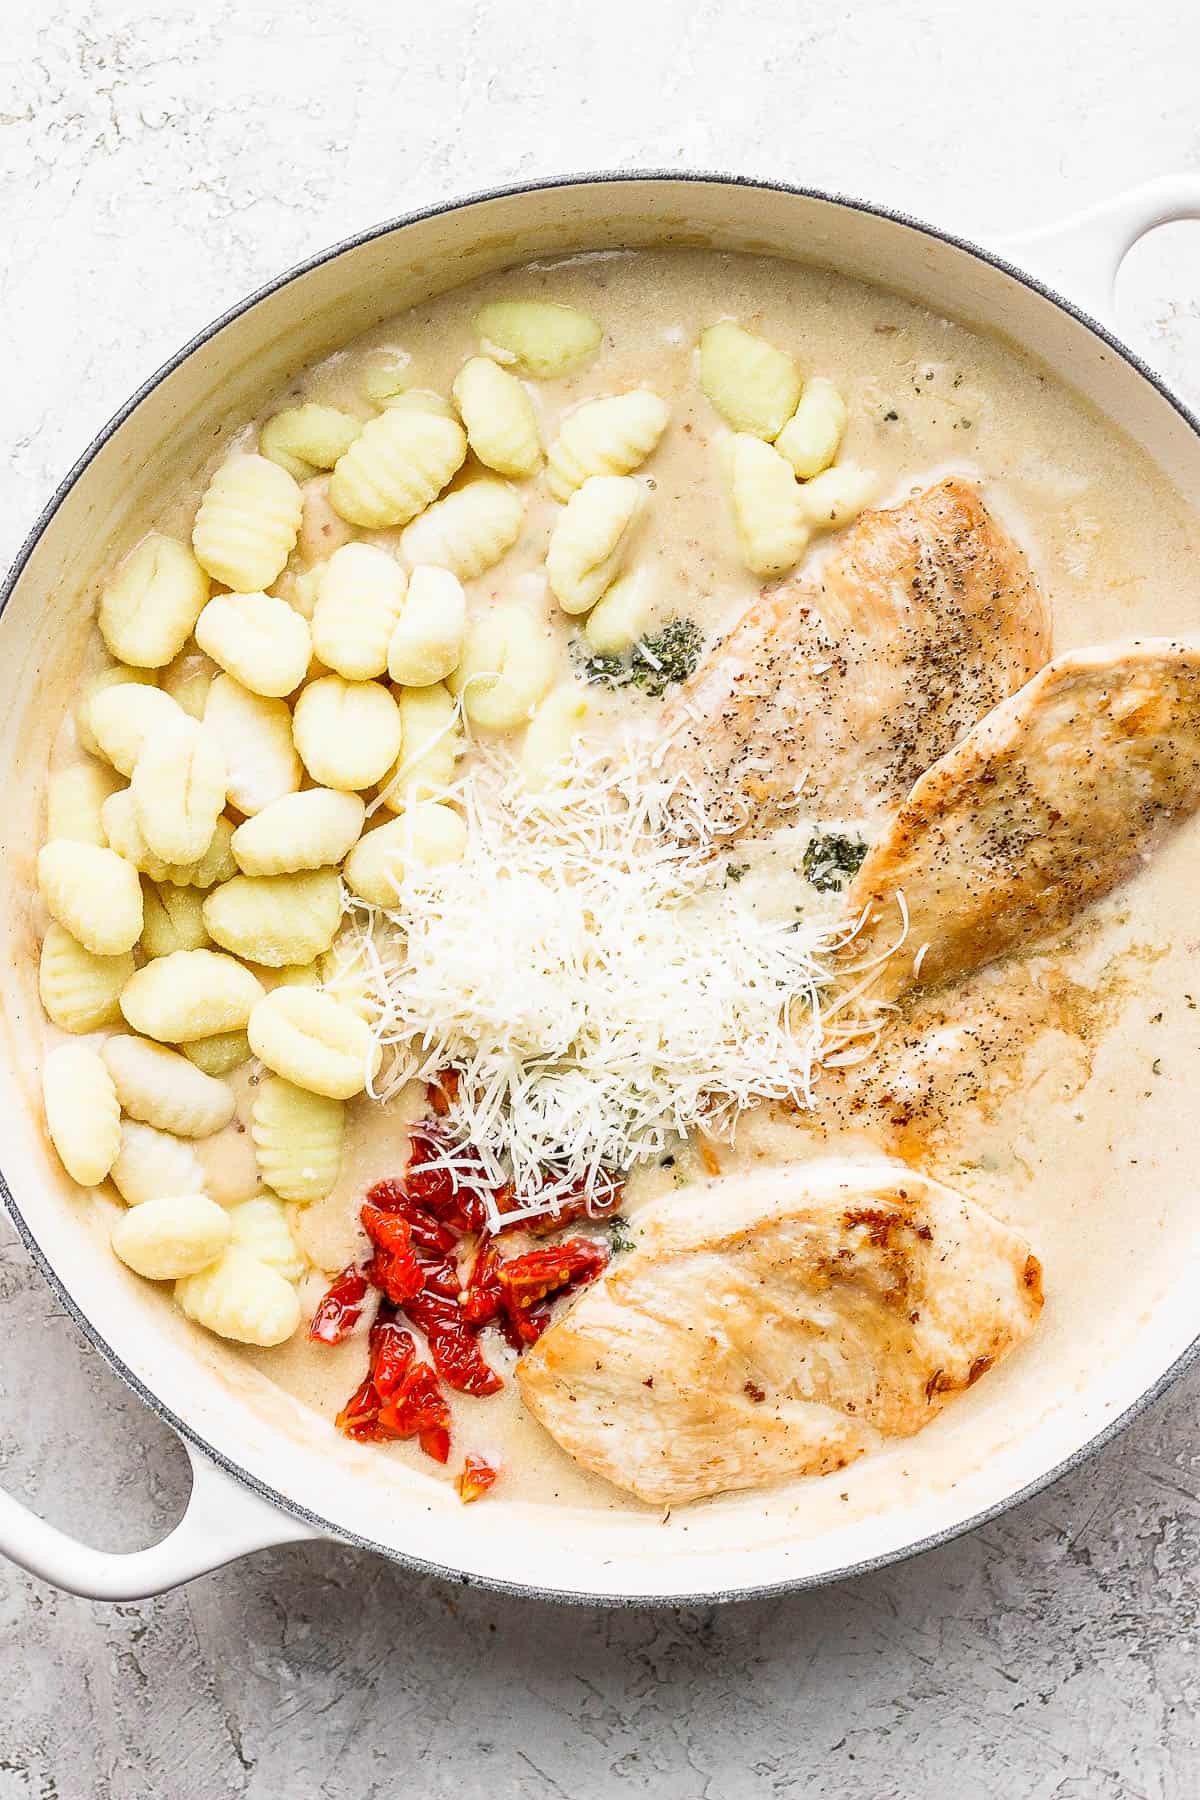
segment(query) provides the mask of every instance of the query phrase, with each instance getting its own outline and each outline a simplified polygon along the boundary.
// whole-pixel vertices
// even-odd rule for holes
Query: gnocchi
[[[106,1041],[100,1053],[111,1077],[122,1110],[131,1117],[183,1138],[203,1138],[223,1129],[234,1116],[235,1102],[232,1089],[202,1072],[180,1054],[152,1040],[117,1034]]]
[[[362,836],[345,861],[344,878],[351,891],[369,904],[384,907],[395,904],[402,869],[416,865],[427,867],[462,859],[467,841],[467,828],[460,815],[442,803],[424,800],[411,803],[400,816]]]
[[[411,358],[408,353],[400,349],[383,347],[371,353],[367,359],[360,378],[359,389],[363,397],[373,405],[381,409],[388,406],[408,389],[410,381]]]
[[[197,888],[154,882],[147,877],[142,878],[144,927],[139,945],[145,958],[151,959],[177,951],[204,948],[209,942],[202,915],[202,892]]]
[[[534,708],[553,684],[556,657],[553,641],[545,626],[523,607],[506,603],[471,621],[461,661],[447,682],[451,692],[460,699],[465,714],[476,725],[503,731],[528,721]]]
[[[570,498],[552,532],[547,552],[546,568],[550,586],[564,611],[573,614],[587,612],[614,582],[627,549],[632,528],[642,506],[642,490],[637,482],[626,476],[592,476]]]
[[[433,566],[418,566],[412,570],[405,597],[388,643],[387,671],[393,681],[407,686],[426,687],[443,681],[456,667],[461,656],[466,627],[466,597],[460,582],[450,569]]]
[[[111,847],[136,869],[156,883],[206,888],[221,880],[229,879],[236,871],[231,849],[232,825],[223,817],[218,818],[207,850],[195,863],[181,864],[170,863],[155,855],[146,842],[138,817],[131,788],[125,788],[110,796],[102,808],[102,819]]]
[[[93,695],[87,710],[89,737],[99,753],[124,776],[130,777],[145,742],[181,727],[187,717],[169,694],[156,687],[123,683],[103,687]]]
[[[286,601],[310,626],[314,616],[328,559],[322,558],[301,572],[285,572],[274,585],[275,594]]]
[[[601,344],[602,332],[597,322],[579,309],[553,302],[534,300],[491,301],[475,315],[475,328],[484,349],[497,361],[518,365],[537,378],[549,379],[562,375],[590,358]]]
[[[300,1322],[300,1305],[294,1286],[242,1247],[230,1246],[214,1264],[175,1282],[176,1299],[187,1316],[222,1338],[263,1347],[278,1345],[292,1336]]]
[[[230,1074],[250,1059],[251,1053],[248,1038],[244,1030],[232,1030],[182,1044],[182,1051],[191,1063],[208,1075],[218,1077]]]
[[[96,956],[115,956],[131,949],[141,935],[143,918],[142,895],[136,868],[113,850],[77,840],[58,839],[44,845],[38,856],[38,886],[51,917]]]
[[[209,575],[239,593],[254,593],[269,587],[281,573],[297,541],[303,504],[299,485],[285,469],[261,455],[237,454],[227,459],[214,473],[203,496],[193,525],[192,544],[198,562]]]
[[[498,563],[517,542],[524,518],[524,501],[518,492],[499,479],[486,477],[468,482],[432,505],[405,529],[400,539],[402,552],[411,564],[434,564],[449,569],[462,580],[474,579]]]
[[[135,972],[120,996],[121,1013],[137,1033],[170,1044],[180,1044],[243,1028],[265,991],[260,980],[232,956],[204,949],[174,952],[154,960]]]
[[[270,698],[282,698],[293,693],[304,679],[312,656],[313,644],[309,625],[284,599],[261,592],[221,594],[207,603],[195,626],[196,643],[228,674],[251,693]]]
[[[68,1044],[51,1051],[43,1064],[43,1095],[48,1134],[58,1156],[70,1177],[81,1186],[95,1187],[107,1177],[121,1148],[120,1107],[108,1069],[93,1049],[81,1044]]]
[[[148,535],[122,563],[101,594],[97,623],[107,647],[120,662],[138,667],[161,668],[171,662],[183,648],[210,594],[209,578],[187,546],[156,531]]]
[[[45,935],[39,961],[39,994],[46,1014],[57,1027],[73,1034],[84,1034],[121,1021],[120,995],[135,970],[133,954],[94,955],[59,923],[50,923]]]
[[[586,402],[567,415],[548,454],[548,487],[556,500],[567,501],[592,476],[627,476],[653,453],[669,421],[669,408],[650,390],[636,389],[626,393]]]
[[[300,789],[303,771],[294,741],[292,715],[283,700],[255,695],[227,674],[220,675],[212,682],[204,712],[204,725],[222,751],[226,763],[228,799],[242,815],[254,816],[275,800]]]
[[[323,664],[348,681],[364,681],[383,674],[387,670],[390,638],[404,603],[407,583],[403,568],[381,548],[353,542],[335,551],[326,565],[312,621],[312,647]]]
[[[541,463],[541,448],[533,403],[518,378],[491,358],[476,355],[463,366],[453,384],[453,394],[466,429],[469,447],[480,462],[502,475],[522,479],[533,474]]]
[[[335,465],[329,487],[329,502],[348,523],[373,530],[405,524],[434,499],[458,471],[467,454],[467,439],[460,423],[423,410],[392,408],[368,423]]]
[[[791,466],[779,452],[754,435],[740,434],[733,439],[730,458],[730,484],[734,517],[743,558],[751,572],[764,577],[779,577],[796,564],[807,545],[812,531]]]
[[[305,1204],[322,1199],[334,1188],[340,1167],[344,1134],[344,1102],[315,1094],[273,1075],[260,1082],[253,1101],[252,1128],[259,1172],[265,1184],[287,1201]]]
[[[207,697],[214,675],[214,666],[209,658],[197,653],[186,653],[162,673],[162,688],[190,718],[203,720]]]
[[[847,424],[848,412],[845,401],[835,385],[824,378],[814,377],[805,386],[796,410],[775,440],[775,446],[791,465],[796,476],[802,479],[814,477],[834,462]]]
[[[63,768],[50,776],[47,789],[47,838],[66,839],[102,846],[108,845],[102,819],[103,802],[121,785],[117,774],[91,759]]]
[[[849,461],[827,469],[799,487],[800,504],[806,520],[816,530],[837,529],[851,523],[876,496],[879,483],[875,474]]]
[[[259,434],[259,449],[261,454],[284,469],[299,483],[318,470],[331,469],[358,436],[363,422],[350,414],[330,406],[310,402],[281,411],[267,421]]]
[[[197,722],[184,718],[178,726],[143,745],[134,768],[129,790],[139,829],[152,855],[177,864],[194,864],[205,856],[212,844],[218,821],[226,802],[227,778],[223,755],[213,737]]]
[[[751,434],[762,440],[775,440],[794,413],[801,397],[803,378],[795,360],[764,339],[729,319],[705,329],[700,338],[700,381],[705,395],[735,432]]]
[[[291,1283],[297,1282],[305,1272],[306,1264],[295,1243],[285,1207],[270,1193],[243,1201],[230,1209],[228,1216],[231,1232],[230,1242]]]
[[[115,1224],[110,1241],[115,1255],[137,1274],[154,1281],[174,1280],[198,1273],[219,1259],[232,1237],[231,1215],[201,1193],[155,1197],[131,1208]]]
[[[231,845],[240,872],[248,876],[280,876],[340,863],[361,834],[365,815],[364,803],[358,795],[325,788],[314,788],[280,798],[234,830]]]
[[[270,968],[307,962],[330,947],[341,918],[341,893],[337,872],[329,868],[320,870],[259,877],[240,875],[212,890],[204,901],[203,917],[212,941],[238,956]]]
[[[583,633],[593,653],[605,655],[621,653],[632,646],[644,633],[653,608],[652,588],[643,570],[633,570],[618,576],[587,615]]]
[[[201,1194],[205,1188],[203,1170],[191,1144],[143,1122],[127,1119],[121,1123],[119,1149],[110,1169],[111,1180],[127,1204],[134,1207],[149,1201],[175,1195]]]
[[[247,1030],[252,1050],[268,1069],[299,1087],[332,1099],[348,1099],[361,1092],[377,1071],[381,1054],[364,1019],[326,993],[303,988],[280,987],[258,1001],[251,1014]]]
[[[91,729],[90,716],[92,703],[101,692],[112,686],[136,685],[156,687],[160,678],[157,670],[138,669],[120,663],[107,666],[85,683],[80,701],[76,707],[74,721],[77,741],[82,750],[94,756],[105,756]]]
[[[341,791],[357,791],[373,785],[384,777],[399,753],[402,727],[396,702],[386,688],[375,682],[350,682],[332,674],[307,684],[297,701],[293,721],[295,745],[310,776],[317,784]]]
[[[544,699],[535,712],[526,733],[521,753],[521,765],[527,787],[532,791],[539,791],[552,785],[557,775],[561,775],[570,756],[576,738],[588,713],[587,695],[579,684],[572,682],[557,689]]]
[[[403,729],[400,755],[380,787],[380,797],[392,812],[400,810],[412,799],[440,796],[454,780],[456,762],[464,747],[456,701],[445,684],[438,683],[427,686],[402,688],[396,699]]]

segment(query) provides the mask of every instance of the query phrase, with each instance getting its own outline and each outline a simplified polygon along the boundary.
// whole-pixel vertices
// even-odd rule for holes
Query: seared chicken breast
[[[1042,1305],[1041,1268],[1024,1240],[952,1190],[894,1161],[831,1160],[760,1170],[693,1186],[637,1215],[638,1248],[620,1259],[523,1358],[516,1374],[525,1402],[553,1437],[582,1465],[651,1504],[669,1505],[790,1476],[823,1474],[843,1467],[887,1438],[912,1436],[1031,1331]]]
[[[918,985],[936,988],[1050,932],[1060,931],[1085,907],[1135,871],[1167,828],[1200,805],[1200,640],[1146,639],[1069,653],[1046,667],[1016,695],[999,705],[916,783],[902,808],[871,849],[847,893],[850,911],[868,918],[847,956],[858,968],[897,939],[903,915],[908,919],[904,944],[881,968],[873,993],[891,1001]]]
[[[849,530],[818,576],[767,589],[670,702],[665,724],[672,737],[673,762],[700,795],[714,829],[728,837],[793,822],[798,805],[813,816],[883,821],[916,779],[998,702],[1022,686],[1050,655],[1049,623],[1043,599],[1019,548],[996,526],[973,485],[949,478],[892,510],[868,512]]]

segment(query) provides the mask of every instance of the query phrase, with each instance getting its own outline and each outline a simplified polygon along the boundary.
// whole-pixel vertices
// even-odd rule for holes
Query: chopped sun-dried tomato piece
[[[439,1117],[445,1117],[458,1095],[461,1077],[459,1071],[449,1068],[442,1071],[428,1083],[426,1089],[428,1102],[433,1113]]]
[[[463,1503],[471,1503],[479,1499],[491,1489],[498,1477],[500,1470],[483,1458],[474,1454],[468,1454],[456,1482],[457,1491]]]
[[[594,1279],[602,1272],[609,1259],[608,1249],[595,1239],[575,1238],[510,1258],[498,1265],[497,1278],[500,1285],[506,1334],[515,1347],[523,1347],[536,1341],[550,1322],[550,1310],[542,1304],[549,1296]]]
[[[369,1189],[366,1197],[367,1203],[384,1212],[401,1215],[409,1225],[413,1243],[419,1249],[444,1256],[456,1246],[457,1234],[447,1226],[441,1223],[410,1193],[404,1183],[392,1177],[376,1183]]]
[[[399,1304],[422,1289],[425,1278],[424,1270],[412,1248],[412,1231],[409,1222],[400,1213],[388,1212],[369,1202],[362,1206],[360,1215],[364,1228],[376,1251],[365,1271],[368,1280],[383,1291],[393,1303]]]
[[[465,1320],[457,1298],[426,1290],[405,1302],[405,1311],[408,1317],[425,1332],[434,1365],[444,1381],[455,1390],[474,1395],[486,1395],[496,1392],[504,1383],[484,1358],[473,1333]]]
[[[308,1332],[310,1339],[332,1345],[342,1342],[360,1320],[369,1285],[363,1270],[352,1263],[338,1275],[315,1310]]]
[[[502,1291],[498,1276],[500,1257],[495,1245],[486,1241],[479,1248],[467,1278],[462,1305],[463,1318],[471,1325],[478,1328],[497,1319],[502,1309]]]
[[[354,1439],[370,1439],[376,1436],[375,1427],[380,1401],[372,1380],[369,1375],[360,1384],[336,1416],[335,1422],[337,1429]]]
[[[371,1373],[380,1400],[385,1400],[394,1394],[414,1360],[416,1347],[412,1335],[394,1319],[380,1318],[371,1328],[370,1337]]]
[[[405,1439],[417,1436],[422,1451],[443,1464],[448,1458],[450,1445],[449,1408],[434,1369],[429,1363],[414,1364],[403,1377],[395,1392],[380,1408],[375,1427],[384,1437]]]
[[[550,1307],[544,1304],[522,1311],[505,1304],[500,1323],[506,1340],[512,1348],[519,1352],[535,1343],[549,1326],[552,1316]]]
[[[617,1209],[624,1190],[616,1180],[605,1179],[603,1184],[587,1188],[581,1185],[577,1191],[561,1198],[557,1203],[554,1211],[519,1220],[519,1228],[537,1237],[547,1236],[581,1220],[600,1220],[608,1217]],[[520,1209],[511,1185],[494,1194],[495,1205],[501,1216],[503,1230],[503,1214]]]
[[[448,1168],[436,1165],[436,1158],[446,1150],[446,1140],[436,1121],[431,1119],[414,1126],[410,1133],[410,1159],[404,1177],[404,1185],[413,1200],[442,1223],[461,1232],[477,1230],[482,1227],[486,1214],[482,1192],[456,1177]]]

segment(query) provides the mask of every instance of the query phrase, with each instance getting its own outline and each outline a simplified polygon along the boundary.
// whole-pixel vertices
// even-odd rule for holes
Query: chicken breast
[[[526,1404],[561,1446],[581,1464],[651,1504],[671,1505],[788,1476],[824,1474],[843,1467],[888,1437],[910,1437],[1029,1333],[1042,1305],[1040,1264],[1022,1239],[956,1193],[894,1161],[827,1160],[758,1171],[694,1186],[637,1215],[638,1246],[585,1293],[521,1360],[517,1376]]]
[[[867,963],[897,939],[903,905],[909,926],[902,948],[881,967],[872,993],[891,1001],[915,987],[943,985],[1067,925],[1079,911],[1135,871],[1167,828],[1200,805],[1200,640],[1196,640],[1138,639],[1063,655],[992,712],[918,781],[896,817],[871,849],[847,893],[850,912],[869,916],[847,955],[856,968]]]
[[[1051,654],[1047,610],[1020,549],[996,526],[973,485],[949,478],[892,510],[868,512],[848,532],[816,578],[767,589],[671,701],[664,721],[673,738],[673,766],[689,778],[718,834],[729,837],[794,822],[798,795],[811,816],[882,822],[916,779],[992,707],[1024,684]]]

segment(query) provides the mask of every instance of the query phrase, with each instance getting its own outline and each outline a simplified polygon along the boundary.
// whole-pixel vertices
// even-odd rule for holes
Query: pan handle
[[[1200,217],[1200,174],[1180,172],[1141,185],[1087,210],[1036,231],[995,241],[993,248],[1007,260],[1028,271],[1087,311],[1100,323],[1115,330],[1114,291],[1117,272],[1128,251],[1147,232],[1163,224]]]
[[[75,1595],[110,1601],[135,1600],[162,1592],[261,1548],[325,1535],[254,1494],[186,1444],[192,1468],[192,1487],[185,1513],[171,1532],[154,1546],[132,1553],[113,1553],[94,1549],[50,1525],[12,1497],[0,1490],[0,1554],[41,1578]]]

